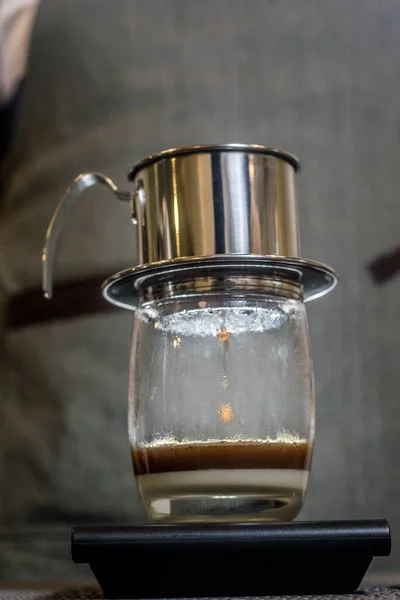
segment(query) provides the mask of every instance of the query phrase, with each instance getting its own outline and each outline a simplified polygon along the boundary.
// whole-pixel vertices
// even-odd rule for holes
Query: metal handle
[[[66,190],[55,211],[48,227],[46,234],[45,243],[42,254],[42,288],[46,298],[52,298],[52,276],[54,252],[57,240],[65,219],[74,202],[84,190],[97,184],[102,184],[109,188],[115,195],[118,199],[130,202],[133,222],[135,222],[134,192],[120,190],[111,179],[101,173],[93,172],[81,174],[73,181],[70,187]]]

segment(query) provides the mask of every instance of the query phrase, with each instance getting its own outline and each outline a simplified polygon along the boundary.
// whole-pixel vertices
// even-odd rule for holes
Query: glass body
[[[258,289],[235,291],[210,287],[206,293],[198,293],[195,285],[183,295],[170,291],[167,297],[148,298],[141,302],[135,314],[131,358],[129,405],[129,431],[135,475],[143,504],[151,520],[180,521],[244,521],[289,520],[295,517],[302,506],[307,484],[314,434],[314,393],[307,320],[304,304],[300,299]]]

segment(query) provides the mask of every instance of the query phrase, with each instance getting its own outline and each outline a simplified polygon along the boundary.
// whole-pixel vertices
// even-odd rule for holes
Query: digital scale
[[[373,558],[390,555],[391,541],[389,525],[384,519],[367,521],[299,522],[266,524],[180,525],[159,524],[117,527],[76,527],[72,533],[72,557],[75,562],[89,564],[106,598],[125,598],[249,597],[275,595],[342,594],[357,591]]]

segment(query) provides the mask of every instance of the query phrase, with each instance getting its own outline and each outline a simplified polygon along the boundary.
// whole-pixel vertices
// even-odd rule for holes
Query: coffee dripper
[[[234,144],[184,147],[153,154],[135,165],[130,171],[131,191],[120,190],[109,178],[99,173],[85,173],[76,178],[61,200],[50,223],[43,252],[43,290],[51,298],[54,249],[65,215],[85,188],[101,183],[109,188],[119,200],[129,203],[131,221],[136,231],[138,265],[115,274],[103,283],[102,294],[112,304],[134,311],[129,390],[129,432],[135,476],[141,499],[150,520],[171,522],[268,521],[293,520],[303,504],[311,462],[315,420],[313,374],[305,302],[327,294],[337,283],[336,273],[328,266],[301,257],[294,177],[300,163],[292,154],[262,146]]]

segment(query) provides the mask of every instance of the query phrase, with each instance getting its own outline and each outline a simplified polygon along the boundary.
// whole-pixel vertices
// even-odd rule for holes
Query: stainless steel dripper
[[[130,171],[131,191],[120,190],[108,177],[99,173],[86,173],[78,176],[66,192],[59,204],[48,228],[43,255],[43,290],[49,298],[52,293],[52,269],[55,244],[66,215],[74,202],[86,188],[99,184],[106,185],[118,199],[129,203],[132,222],[136,228],[138,265],[115,275],[103,284],[103,294],[110,302],[133,310],[137,303],[137,294],[141,283],[148,277],[160,276],[164,281],[189,269],[194,272],[219,272],[225,268],[234,269],[242,274],[255,273],[272,276],[278,285],[280,279],[298,284],[306,301],[326,294],[336,285],[337,277],[332,269],[322,264],[301,258],[297,206],[294,177],[300,163],[292,154],[261,146],[232,144],[188,147],[169,150],[148,157],[135,165]]]

